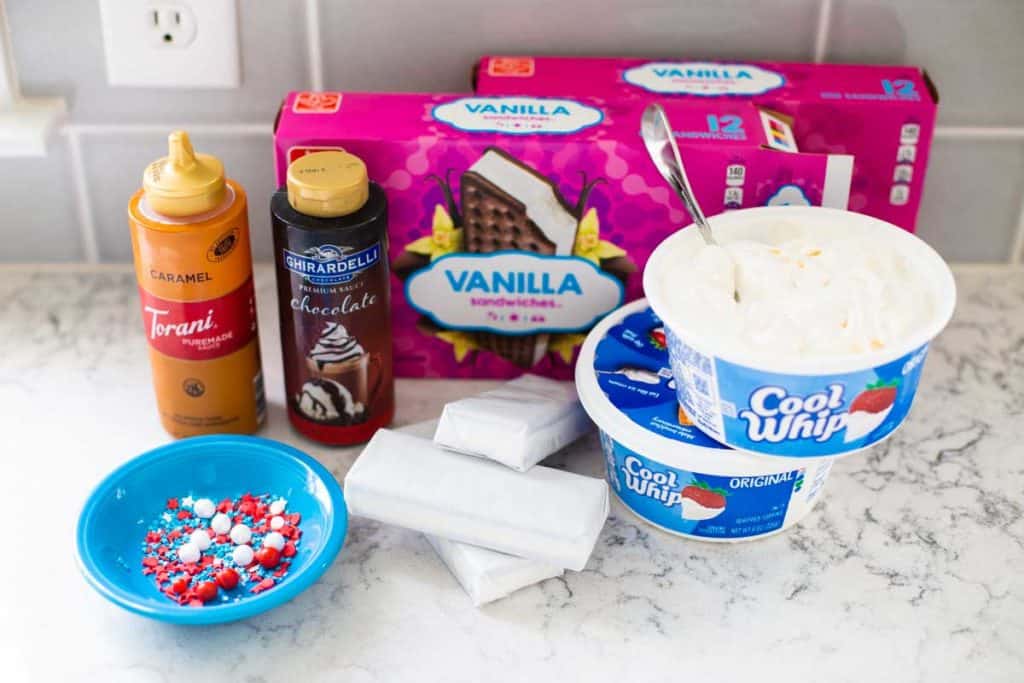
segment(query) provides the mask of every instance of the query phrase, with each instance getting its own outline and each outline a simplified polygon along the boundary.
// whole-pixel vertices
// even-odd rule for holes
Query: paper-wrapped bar
[[[608,491],[604,481],[551,468],[537,467],[520,474],[494,462],[445,451],[426,439],[389,430],[380,430],[366,447],[345,478],[345,495],[350,510],[353,514],[466,543],[579,571],[585,566],[608,514]]]
[[[434,436],[434,443],[449,449],[494,460],[521,472],[525,472],[549,455],[574,441],[591,429],[592,425],[580,403],[573,383],[553,380],[533,375],[524,375],[492,390],[446,404]]]

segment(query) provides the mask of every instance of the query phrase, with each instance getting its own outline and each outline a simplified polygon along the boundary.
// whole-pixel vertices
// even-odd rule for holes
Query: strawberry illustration
[[[899,377],[889,380],[881,380],[867,385],[865,389],[852,400],[848,412],[844,437],[844,442],[849,443],[863,438],[880,426],[889,415],[895,403],[900,382]]]
[[[710,487],[707,483],[694,479],[680,491],[681,517],[685,520],[706,520],[716,517],[725,510],[727,493],[724,489]]]
[[[649,338],[652,345],[659,350],[665,350],[667,347],[667,342],[665,332],[663,327],[659,327],[652,329],[649,333]]]
[[[850,404],[849,413],[859,412],[878,413],[891,408],[895,401],[899,384],[899,378],[887,381],[880,380],[867,386],[864,391],[857,395]]]

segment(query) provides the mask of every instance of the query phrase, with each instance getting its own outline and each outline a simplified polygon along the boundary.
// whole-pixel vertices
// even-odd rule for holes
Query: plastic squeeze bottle
[[[387,199],[381,186],[369,180],[364,161],[342,150],[311,153],[292,162],[288,169],[286,186],[279,189],[271,200],[281,337],[289,419],[299,432],[321,442],[337,445],[364,442],[393,419],[394,407],[387,228]]]
[[[264,421],[266,409],[259,351],[246,197],[243,187],[225,177],[222,163],[213,156],[195,153],[185,131],[173,131],[168,138],[168,155],[151,163],[143,173],[143,186],[129,201],[129,222],[145,332],[148,342],[156,399],[163,427],[174,437],[219,433],[254,433]]]

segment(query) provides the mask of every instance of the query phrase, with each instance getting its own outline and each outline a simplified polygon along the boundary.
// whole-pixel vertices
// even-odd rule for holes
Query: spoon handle
[[[683,163],[664,109],[657,103],[648,106],[643,113],[642,126],[642,135],[654,162],[668,182],[672,185],[683,201],[684,205],[707,244],[716,244],[710,226],[697,201],[685,171]]]

